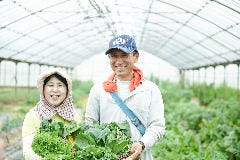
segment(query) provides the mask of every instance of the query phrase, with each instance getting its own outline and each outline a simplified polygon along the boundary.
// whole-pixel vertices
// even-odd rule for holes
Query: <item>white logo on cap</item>
[[[122,45],[126,43],[125,39],[118,37],[120,38],[117,38],[114,42],[113,40],[113,45],[117,45],[122,44]]]

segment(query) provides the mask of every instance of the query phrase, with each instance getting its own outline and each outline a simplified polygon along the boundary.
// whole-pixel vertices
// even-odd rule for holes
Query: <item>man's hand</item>
[[[133,143],[131,147],[131,149],[129,154],[130,156],[125,160],[139,160],[140,158],[140,156],[142,152],[142,145],[138,142],[134,143]]]

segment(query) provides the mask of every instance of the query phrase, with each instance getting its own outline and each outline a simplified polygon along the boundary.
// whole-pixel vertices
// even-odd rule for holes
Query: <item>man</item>
[[[114,73],[106,81],[101,84],[95,84],[90,92],[85,115],[86,122],[91,123],[97,120],[100,124],[104,123],[117,122],[121,123],[126,120],[129,122],[131,133],[131,137],[134,142],[131,147],[130,155],[131,159],[152,160],[153,158],[151,154],[150,148],[163,136],[165,128],[164,110],[164,106],[161,94],[157,85],[143,78],[143,72],[133,64],[138,61],[139,55],[137,47],[134,39],[128,35],[121,35],[113,38],[109,43],[109,48],[106,52],[109,58],[111,67]],[[142,127],[147,129],[143,131],[139,130],[139,122],[136,127],[126,113],[122,111],[119,105],[112,96],[112,92],[116,93],[139,120]]]

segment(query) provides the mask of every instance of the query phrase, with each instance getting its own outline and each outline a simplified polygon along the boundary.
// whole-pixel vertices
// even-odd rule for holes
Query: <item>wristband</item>
[[[142,150],[146,149],[145,148],[145,144],[141,141],[138,142],[142,145]]]

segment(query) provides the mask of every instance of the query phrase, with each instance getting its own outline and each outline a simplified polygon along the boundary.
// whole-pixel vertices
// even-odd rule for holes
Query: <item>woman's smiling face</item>
[[[48,82],[44,85],[43,92],[45,98],[47,102],[51,105],[58,106],[64,101],[67,96],[67,86],[62,82],[55,77],[51,77]]]

